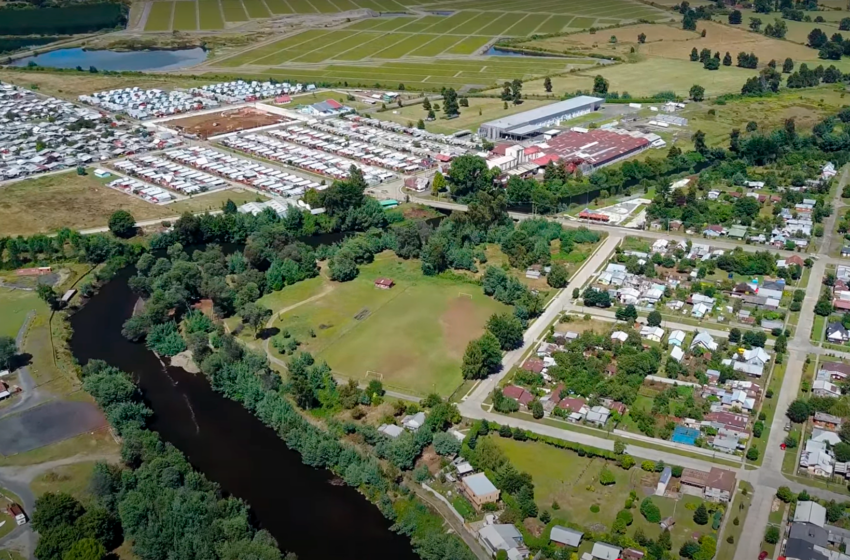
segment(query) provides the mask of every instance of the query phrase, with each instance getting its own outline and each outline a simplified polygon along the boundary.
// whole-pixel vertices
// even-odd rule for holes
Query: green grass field
[[[291,288],[285,288],[276,304],[284,308],[302,296],[324,294],[320,298],[291,310],[274,323],[278,329],[286,329],[302,344],[300,349],[312,352],[318,360],[326,360],[335,373],[360,380],[380,378],[387,387],[422,395],[435,391],[447,396],[461,384],[460,365],[467,343],[482,334],[487,320],[494,312],[505,311],[507,307],[485,296],[479,286],[440,278],[426,277],[421,274],[419,260],[404,261],[384,252],[374,263],[360,267],[360,275],[351,282],[322,284],[321,278],[312,280],[296,298],[286,294]],[[391,277],[397,283],[391,290],[381,290],[373,286],[376,277]],[[311,339],[310,329],[317,335]]]
[[[219,2],[216,0],[201,0],[198,7],[199,19],[199,26],[201,30],[210,30],[221,29],[224,27],[224,23]]]
[[[172,17],[174,9],[174,2],[154,2],[151,7],[145,26],[145,31],[170,31],[172,24]]]
[[[534,483],[535,500],[541,509],[549,509],[554,516],[559,515],[559,511],[551,511],[552,502],[557,501],[565,510],[568,520],[588,528],[599,523],[610,529],[616,517],[632,490],[636,491],[640,501],[645,495],[644,489],[649,483],[653,490],[659,477],[658,473],[646,473],[635,467],[628,472],[609,464],[609,470],[615,475],[616,483],[609,486],[599,485],[598,478],[605,461],[601,459],[587,459],[570,451],[562,450],[539,442],[520,442],[495,436],[491,436],[519,471],[531,473]],[[678,501],[664,497],[653,497],[653,502],[660,508],[662,518],[672,515],[677,522],[671,532],[674,550],[690,539],[695,531],[703,534],[712,533],[710,526],[697,526],[693,521],[693,510],[686,506],[694,507],[703,501],[693,496],[684,496]],[[661,531],[658,524],[649,523],[640,514],[636,505],[633,510],[634,522],[629,529],[629,534],[640,526],[649,538],[657,538]],[[592,504],[600,507],[597,514],[589,510]]]
[[[198,29],[196,5],[195,1],[176,1],[175,3],[173,25],[174,30],[183,30],[194,31]]]
[[[248,21],[248,17],[241,0],[221,0],[225,22],[241,22]]]
[[[32,310],[47,312],[46,306],[37,296],[34,291],[14,290],[7,288],[0,288],[0,336],[6,336],[15,337],[23,323],[28,313]],[[16,280],[13,274],[10,274],[5,278],[10,281]]]

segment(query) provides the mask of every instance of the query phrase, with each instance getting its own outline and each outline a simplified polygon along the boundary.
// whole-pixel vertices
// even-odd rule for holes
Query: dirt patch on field
[[[476,309],[472,298],[465,296],[458,296],[449,302],[448,309],[440,318],[447,350],[450,355],[457,357],[462,356],[469,341],[481,335],[483,329],[476,319]]]
[[[642,34],[646,35],[646,43],[640,47],[642,51],[649,45],[666,41],[675,41],[680,42],[699,39],[701,34],[675,27],[666,25],[639,24],[600,31],[593,33],[588,32],[550,38],[526,43],[530,47],[542,48],[556,52],[573,51],[591,51],[612,54],[620,54],[629,53],[632,47],[638,45],[638,36]],[[611,42],[611,37],[616,37],[616,42]]]
[[[432,446],[425,448],[419,461],[419,464],[425,464],[428,468],[432,475],[436,475],[441,470],[441,457],[437,454]]]
[[[282,123],[290,120],[280,116],[250,108],[239,109],[212,113],[168,121],[167,126],[188,134],[192,134],[205,139],[212,136]]]

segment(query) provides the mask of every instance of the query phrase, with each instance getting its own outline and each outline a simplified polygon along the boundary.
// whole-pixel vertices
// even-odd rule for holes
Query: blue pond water
[[[31,61],[42,67],[67,68],[74,68],[78,66],[87,69],[92,66],[100,70],[125,71],[165,70],[179,69],[201,63],[207,58],[207,52],[200,48],[171,51],[143,51],[119,52],[104,50],[92,50],[88,51],[81,48],[70,48],[57,50],[13,61],[13,66],[27,66]]]

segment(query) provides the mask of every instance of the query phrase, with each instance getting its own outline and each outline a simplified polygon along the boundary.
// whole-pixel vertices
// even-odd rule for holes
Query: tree
[[[749,21],[749,26],[752,31],[759,32],[762,24],[762,20],[759,18],[755,17],[751,17]]]
[[[722,61],[723,65],[728,67],[732,66],[733,62],[731,55],[728,51],[727,51]]]
[[[668,551],[672,549],[672,537],[670,532],[668,528],[666,528],[660,533],[658,541],[658,545],[664,550],[668,550]]]
[[[426,96],[423,101],[422,106],[425,111],[430,111],[432,110],[432,106],[429,99]]]
[[[171,357],[187,349],[186,345],[174,321],[168,321],[168,322],[155,325],[151,328],[147,335],[146,344],[148,348],[160,355]]]
[[[497,372],[501,367],[501,351],[498,339],[489,331],[486,331],[482,337],[476,340],[470,341],[464,355],[462,365],[462,374],[465,379],[482,379],[493,373]]]
[[[618,308],[615,314],[616,319],[620,321],[633,322],[637,320],[638,315],[635,306],[630,304],[624,307]]]
[[[733,327],[729,332],[728,339],[730,344],[736,344],[740,342],[742,335],[740,329]]]
[[[748,449],[746,454],[746,458],[751,461],[757,461],[759,457],[759,450],[755,447],[753,446]]]
[[[453,88],[447,88],[442,91],[443,97],[443,110],[447,117],[455,116],[460,114],[457,93]]]
[[[626,452],[626,444],[621,440],[617,439],[614,443],[614,453],[617,455],[624,455]]]
[[[553,263],[547,276],[547,283],[550,287],[558,289],[564,288],[568,285],[569,275],[565,266],[560,263]]]
[[[792,59],[787,57],[783,63],[782,70],[783,73],[790,73],[792,72],[794,68],[794,64]]]
[[[772,12],[774,7],[774,3],[773,0],[755,0],[753,7],[755,12],[760,13],[768,14]]]
[[[691,52],[690,55],[690,60],[694,62],[698,61],[700,59],[698,50],[694,47]]]
[[[9,336],[0,336],[0,370],[11,370],[15,366],[17,353],[17,345],[15,339]]]
[[[63,560],[101,560],[105,557],[107,552],[103,544],[92,538],[83,538],[73,544],[67,552],[63,555]]]
[[[850,444],[849,444],[842,441],[833,446],[833,450],[835,454],[837,461],[841,462],[845,462],[850,461]]]
[[[109,229],[116,237],[123,238],[129,238],[134,236],[136,232],[136,220],[127,210],[118,210],[111,215],[108,224]]]
[[[809,33],[807,37],[808,43],[809,46],[816,49],[819,49],[825,45],[829,40],[828,35],[819,28],[813,28]]]
[[[695,151],[700,153],[704,153],[708,150],[705,141],[705,134],[702,130],[697,130],[692,137],[693,142]]]
[[[694,84],[690,89],[689,95],[692,100],[698,102],[704,100],[705,88],[699,85]]]
[[[604,465],[600,473],[599,479],[600,485],[607,486],[615,484],[616,480],[614,474],[607,468],[608,467]]]
[[[647,41],[646,40],[647,37],[645,33],[640,33],[638,36],[638,42],[639,44],[643,44]]]
[[[260,304],[254,303],[252,302],[245,305],[240,312],[243,322],[252,327],[255,332],[255,337],[259,337],[261,330],[261,328],[272,315],[272,311]]]
[[[451,164],[448,175],[448,179],[451,185],[452,194],[456,197],[465,197],[473,194],[481,190],[487,190],[491,188],[493,183],[493,178],[485,162],[482,158],[472,155],[464,155],[455,158]]]
[[[445,178],[441,172],[437,170],[434,176],[432,183],[432,194],[436,194],[445,190],[446,190],[446,182]]]
[[[772,525],[767,528],[764,538],[764,541],[770,544],[774,544],[778,543],[780,537],[780,533],[778,527]]]
[[[547,93],[551,93],[553,88],[551,78],[547,76],[544,80],[544,88]]]
[[[222,207],[223,212],[226,214],[235,214],[239,211],[236,205],[232,200],[228,198],[224,205]]]
[[[742,23],[742,12],[736,9],[731,11],[728,16],[728,23],[734,25],[738,25]]]
[[[353,257],[347,251],[341,250],[334,257],[329,260],[328,264],[330,280],[342,282],[353,280],[359,274],[359,270]]]
[[[780,500],[786,503],[789,503],[795,499],[795,496],[788,486],[780,486],[777,490],[776,495]]]
[[[72,526],[77,519],[85,513],[83,505],[71,495],[64,493],[54,493],[48,492],[37,499],[35,503],[36,508],[32,515],[32,527],[40,533],[66,525]]]
[[[697,508],[694,513],[693,517],[693,521],[698,525],[705,525],[708,523],[709,519],[708,511],[702,502]]]
[[[647,321],[648,325],[654,327],[660,326],[662,322],[662,317],[660,311],[654,310],[648,314]]]
[[[604,95],[608,93],[609,82],[602,75],[598,75],[594,77],[593,93],[596,95]]]
[[[695,31],[696,29],[696,19],[694,16],[692,11],[688,11],[684,16],[682,22],[682,27],[684,30]]]
[[[839,430],[839,435],[842,441],[846,443],[850,443],[850,422],[843,422]]]
[[[501,314],[495,314],[490,317],[486,329],[498,339],[501,350],[508,351],[521,347],[523,342],[523,326],[521,321],[512,313],[505,312]]]
[[[417,122],[416,127],[417,129],[421,130],[425,130],[425,125],[424,120],[420,118]]]
[[[719,69],[720,65],[720,59],[717,57],[713,57],[708,59],[704,62],[704,68],[711,71]]]
[[[647,497],[641,502],[640,511],[644,518],[651,523],[657,523],[661,521],[661,515],[659,507],[653,503],[651,498]]]
[[[59,300],[58,295],[52,287],[46,284],[39,284],[36,289],[38,297],[47,304],[52,309],[57,309],[59,305]]]
[[[531,409],[533,418],[538,419],[543,418],[544,414],[544,409],[542,404],[539,400],[535,400],[531,405]]]
[[[461,442],[451,434],[444,432],[439,432],[433,436],[433,445],[436,452],[442,456],[451,456],[460,452],[461,448]]]

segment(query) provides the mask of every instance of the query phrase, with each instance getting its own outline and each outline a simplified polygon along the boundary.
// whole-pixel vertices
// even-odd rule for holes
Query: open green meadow
[[[581,457],[574,452],[560,449],[539,442],[522,442],[493,435],[493,439],[519,471],[531,474],[533,479],[535,500],[541,510],[548,509],[556,518],[560,512],[551,510],[552,502],[557,502],[566,512],[567,519],[588,529],[594,525],[601,524],[610,530],[618,512],[623,509],[631,491],[636,491],[638,499],[632,512],[635,520],[628,530],[630,534],[638,527],[642,528],[648,538],[657,539],[662,531],[657,523],[650,523],[643,518],[638,509],[640,500],[654,492],[660,473],[646,473],[635,467],[626,472],[609,462],[608,467],[616,480],[615,484],[603,487],[599,482],[599,476],[606,460]],[[701,499],[687,495],[678,500],[662,497],[653,496],[652,501],[660,510],[662,518],[671,516],[677,521],[671,532],[674,551],[691,539],[694,533],[713,534],[710,525],[698,526],[693,522],[693,513]],[[589,509],[595,504],[599,510],[596,514]]]
[[[432,392],[449,395],[462,383],[460,364],[468,342],[482,335],[487,320],[492,314],[509,308],[484,295],[480,286],[460,281],[421,275],[419,260],[404,261],[389,253],[378,255],[374,263],[361,266],[359,276],[351,282],[334,283],[320,279],[311,280],[296,297],[288,297],[289,287],[281,291],[282,301],[265,303],[273,309],[295,305],[305,296],[315,298],[283,314],[273,325],[282,331],[286,330],[301,343],[300,349],[312,352],[316,359],[327,361],[335,373],[361,381],[376,378],[381,380],[387,388],[422,395]],[[387,276],[397,283],[392,289],[384,290],[374,287],[374,279]]]
[[[174,12],[173,26],[175,30],[180,30],[193,31],[198,29],[197,14],[197,4],[193,1],[175,1]]]
[[[373,87],[376,82],[390,88],[397,88],[400,82],[411,88],[438,90],[444,86],[462,87],[467,86],[482,88],[495,87],[516,78],[530,80],[546,75],[564,73],[574,69],[590,68],[588,64],[578,64],[573,60],[553,58],[538,58],[532,59],[497,57],[481,57],[466,59],[440,59],[429,62],[401,61],[383,62],[372,65],[330,64],[318,69],[308,68],[269,68],[258,70],[239,71],[239,75],[245,79],[268,78],[337,83],[341,85]],[[266,50],[261,53],[264,57],[257,65],[273,60],[278,64],[284,53],[267,54]]]
[[[174,6],[174,2],[154,2],[151,6],[145,25],[145,31],[170,31],[172,28],[172,21]]]
[[[32,310],[47,311],[46,305],[39,299],[34,291],[16,290],[0,287],[0,336],[16,336],[28,313]],[[12,272],[4,279],[11,282],[17,280]]]

